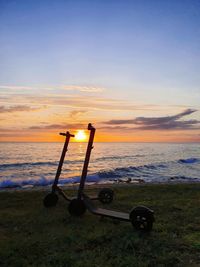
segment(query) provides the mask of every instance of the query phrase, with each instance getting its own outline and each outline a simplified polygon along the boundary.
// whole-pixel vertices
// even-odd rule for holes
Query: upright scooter
[[[65,140],[63,148],[58,166],[54,181],[52,187],[51,193],[50,193],[44,197],[43,203],[45,207],[52,207],[56,205],[58,201],[58,197],[57,193],[61,195],[66,201],[71,201],[72,199],[64,193],[64,191],[58,186],[59,180],[62,170],[62,168],[68,147],[69,142],[71,137],[75,137],[72,133],[71,135],[68,131],[65,133],[60,133],[60,135],[65,136]],[[106,204],[111,203],[113,199],[114,191],[109,188],[104,188],[102,189],[101,189],[98,195],[99,196],[90,197],[91,200],[99,200],[101,203]]]
[[[68,145],[71,137],[73,137],[75,136],[71,134],[67,131],[66,133],[61,133],[59,134],[66,137],[59,163],[55,177],[54,182],[52,186],[52,191],[44,198],[43,203],[45,207],[51,207],[56,205],[58,201],[58,196],[56,193],[56,191],[60,194],[68,201],[70,201],[70,199],[63,191],[58,185],[59,179],[62,169],[62,168],[66,153],[68,149]]]
[[[95,215],[106,217],[123,221],[131,222],[134,227],[138,230],[143,231],[151,231],[153,226],[154,218],[154,211],[144,206],[139,206],[132,209],[130,213],[126,213],[112,210],[108,209],[99,208],[95,206],[90,197],[86,195],[84,191],[84,187],[87,175],[87,173],[91,152],[93,148],[93,142],[95,134],[95,128],[90,124],[88,124],[88,130],[90,131],[90,135],[86,153],[84,164],[81,177],[77,197],[73,198],[69,203],[68,210],[70,214],[76,216],[80,216],[84,214],[87,210]]]

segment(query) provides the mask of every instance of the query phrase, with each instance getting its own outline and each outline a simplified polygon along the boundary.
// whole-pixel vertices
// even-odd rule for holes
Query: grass
[[[33,266],[42,267],[50,266],[63,267],[107,267],[114,266],[118,267],[137,266],[141,267],[196,266],[200,266],[200,184],[179,184],[175,185],[151,185],[115,187],[115,199],[109,207],[126,211],[137,205],[146,205],[154,210],[156,220],[151,233],[143,234],[135,231],[130,223],[114,221],[108,218],[100,218],[87,212],[82,218],[73,218],[68,214],[66,201],[60,197],[56,207],[48,209],[43,207],[42,201],[46,191],[24,191],[0,192],[0,266],[11,267],[29,267]],[[95,194],[98,189],[90,189],[88,194]],[[69,190],[72,195],[73,190]]]

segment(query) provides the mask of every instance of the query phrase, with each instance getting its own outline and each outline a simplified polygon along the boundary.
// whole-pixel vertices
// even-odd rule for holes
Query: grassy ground
[[[142,234],[135,231],[131,224],[124,222],[118,223],[107,218],[102,219],[87,212],[82,218],[74,218],[69,215],[67,209],[67,203],[60,196],[57,206],[53,208],[47,209],[43,207],[42,202],[46,192],[42,191],[0,192],[0,266],[10,267],[14,266],[25,267],[33,266],[42,267],[48,266],[91,267],[107,267],[114,266],[118,267],[137,266],[153,266],[157,267],[162,266],[170,267],[175,266],[200,266],[200,184],[181,184],[176,185],[158,185],[115,187],[115,200],[110,207],[124,211],[129,210],[134,206],[141,205],[146,205],[154,209],[156,221],[153,227],[153,231],[148,234]],[[93,189],[88,192],[92,194],[97,190]],[[73,194],[72,189],[69,194]]]

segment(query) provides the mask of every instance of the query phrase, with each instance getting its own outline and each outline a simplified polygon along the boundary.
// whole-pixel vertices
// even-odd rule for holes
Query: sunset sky
[[[89,121],[97,128],[96,141],[151,142],[200,142],[200,0],[130,0],[89,0],[70,0],[43,0],[39,1],[25,0],[0,0],[0,141],[31,141],[35,142],[48,141],[62,141],[63,137],[58,136],[58,132],[68,130],[75,134],[78,129],[86,129]]]

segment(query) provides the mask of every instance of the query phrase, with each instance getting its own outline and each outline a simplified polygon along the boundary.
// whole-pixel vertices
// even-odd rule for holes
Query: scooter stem
[[[62,152],[59,163],[56,174],[54,182],[52,186],[52,192],[55,192],[58,182],[62,169],[62,167],[64,160],[67,150],[70,138],[70,137],[74,137],[75,136],[71,134],[67,131],[66,133],[60,133],[60,135],[62,135],[66,137]]]
[[[84,190],[85,181],[87,176],[88,167],[91,153],[91,151],[93,148],[93,142],[95,133],[95,129],[90,122],[88,125],[88,130],[90,131],[90,135],[87,148],[84,164],[80,181],[78,192],[78,199],[81,199],[83,190]]]

